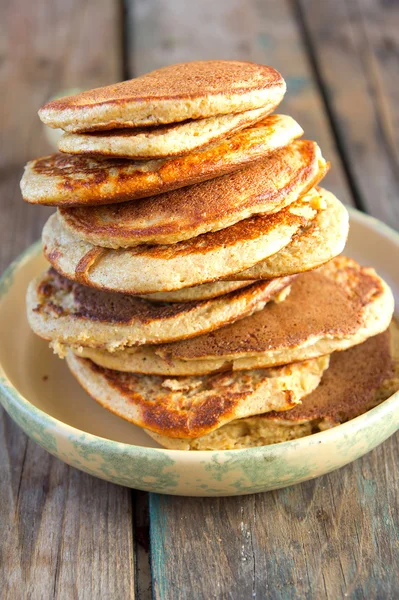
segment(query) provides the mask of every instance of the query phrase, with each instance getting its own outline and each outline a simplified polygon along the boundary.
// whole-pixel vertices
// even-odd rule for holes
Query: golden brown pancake
[[[245,288],[215,299],[187,303],[159,303],[131,296],[100,291],[72,282],[51,269],[31,282],[27,296],[28,319],[33,330],[40,336],[57,344],[68,344],[108,349],[112,351],[126,347],[143,344],[154,344],[194,336],[224,325],[263,308],[268,301],[290,284],[292,278],[257,283]]]
[[[216,281],[216,282],[205,284],[170,292],[160,292],[152,294],[140,295],[142,298],[156,302],[188,302],[215,298],[250,285],[252,281]]]
[[[203,435],[240,416],[247,416],[264,412],[265,407],[273,405],[273,410],[287,410],[293,407],[307,394],[316,388],[324,371],[328,365],[328,357],[321,358],[273,369],[261,369],[248,372],[220,374],[200,377],[187,377],[175,379],[118,372],[99,367],[87,359],[82,359],[69,352],[67,358],[68,366],[81,385],[97,402],[115,414],[139,426],[170,437],[186,437],[193,438]]]
[[[187,450],[208,450],[235,449],[272,444],[306,436],[338,425],[366,412],[388,398],[399,389],[399,345],[397,325],[392,324],[390,330],[371,338],[359,345],[342,352],[331,355],[329,367],[324,373],[320,384],[312,393],[302,398],[302,403],[287,411],[281,412],[272,411],[267,413],[233,421],[204,436],[194,439],[174,439],[148,432],[155,440],[168,448]]]
[[[277,213],[252,217],[222,230],[201,235],[195,238],[171,245],[141,246],[118,250],[99,247],[83,241],[63,227],[57,214],[51,215],[43,230],[42,237],[44,254],[56,270],[70,279],[101,289],[139,295],[176,290],[214,281],[245,269],[275,253],[288,244],[296,234],[312,220],[320,210],[318,193],[313,190]]]
[[[112,156],[137,160],[163,158],[187,154],[205,146],[218,141],[266,117],[270,111],[269,108],[260,108],[239,113],[215,116],[202,119],[185,121],[181,123],[151,127],[143,127],[132,129],[118,129],[103,131],[80,133],[66,133],[62,135],[58,143],[58,150],[71,154],[86,154],[97,156]]]
[[[224,370],[237,370],[270,367],[299,360],[304,360],[354,346],[383,331],[388,327],[393,313],[394,302],[392,293],[384,281],[378,277],[373,269],[360,267],[355,261],[344,257],[339,257],[319,269],[298,276],[292,284],[289,296],[281,303],[270,303],[261,311],[236,323],[193,339],[154,347],[143,347],[134,352],[121,352],[112,356],[112,368],[144,373],[176,376],[204,374]],[[82,354],[105,366],[110,366],[108,353],[98,351],[94,353],[86,352]]]
[[[317,183],[326,172],[327,166],[316,143],[304,140],[299,140],[274,153],[269,157],[233,173],[188,187],[147,198],[117,205],[108,205],[100,207],[76,207],[59,209],[60,222],[80,239],[107,248],[133,247],[142,244],[173,244],[212,231],[223,229],[255,214],[275,213],[295,201]]]
[[[367,340],[363,343],[341,353],[332,354],[330,358],[330,368],[325,372],[320,387],[313,392],[312,397],[306,397],[300,407],[281,415],[273,412],[261,416],[266,419],[273,419],[279,417],[292,422],[300,423],[304,421],[318,421],[314,424],[320,430],[334,426],[349,420],[365,412],[396,391],[398,387],[397,370],[399,366],[398,356],[394,359],[390,341],[390,328],[384,332]],[[379,392],[383,385],[389,390],[389,395],[382,397]],[[393,389],[388,382],[395,382]]]
[[[344,250],[349,230],[349,217],[347,209],[332,193],[322,188],[316,188],[320,196],[320,200],[325,206],[325,210],[319,210],[316,217],[310,222],[309,226],[302,228],[300,234],[295,237],[292,242],[275,254],[244,271],[229,276],[229,281],[256,280],[265,279],[303,272],[319,267],[337,256]]]
[[[373,269],[360,267],[354,260],[340,256],[319,269],[299,276],[292,285],[291,292],[286,301],[280,304],[271,304],[259,313],[234,325],[190,341],[185,341],[157,349],[157,354],[169,359],[177,358],[182,360],[229,359],[262,355],[270,353],[273,365],[278,355],[286,362],[287,354],[305,351],[307,360],[317,349],[311,349],[312,344],[319,349],[316,355],[330,353],[338,348],[330,348],[330,344],[335,341],[346,344],[345,348],[358,343],[386,329],[391,321],[394,303],[392,293],[385,282],[379,277]],[[295,356],[295,358],[289,357],[289,361],[303,358]]]
[[[76,95],[53,100],[40,109],[39,114],[42,121],[51,127],[60,128],[70,132],[77,132],[164,124],[202,118],[222,114],[235,113],[262,107],[268,108],[272,112],[282,99],[286,88],[284,80],[278,72],[271,67],[247,62],[215,60],[211,61],[199,61],[172,65],[151,72],[131,80],[87,91]]]
[[[164,192],[211,179],[236,170],[256,160],[263,159],[277,149],[285,146],[302,135],[303,131],[297,123],[290,117],[282,115],[271,115],[257,124],[235,134],[227,139],[185,156],[147,161],[129,161],[122,159],[55,154],[30,161],[26,166],[21,182],[21,190],[24,200],[31,203],[58,206],[99,205],[123,202]]]

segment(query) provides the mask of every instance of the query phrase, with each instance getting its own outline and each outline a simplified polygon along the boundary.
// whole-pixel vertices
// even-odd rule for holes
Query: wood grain
[[[397,598],[399,594],[399,507],[396,483],[399,479],[397,457],[399,450],[399,436],[395,436],[390,444],[385,444],[367,456],[336,472],[306,483],[273,492],[238,498],[208,499],[168,497],[152,495],[150,502],[154,597],[164,600],[199,598],[240,600],[244,598],[286,600],[351,598],[356,599]]]
[[[133,553],[130,492],[89,476],[69,467],[56,459],[20,434],[3,413],[0,421],[1,483],[0,489],[1,511],[1,521],[5,526],[2,535],[0,563],[3,583],[1,598],[68,598],[133,597]]]
[[[229,1],[190,3],[189,10],[184,0],[127,0],[128,68],[122,69],[120,5],[110,0],[2,1],[0,28],[0,115],[2,126],[0,130],[0,270],[38,235],[50,210],[23,204],[18,183],[25,160],[52,151],[35,112],[51,94],[70,87],[88,88],[116,81],[126,73],[140,73],[168,63],[201,58],[241,58],[275,65],[288,80],[288,95],[281,109],[296,117],[309,137],[317,140],[334,167],[325,184],[345,202],[351,202],[352,192],[372,212],[393,224],[398,223],[396,174],[398,110],[396,76],[397,8],[394,2],[371,0],[326,0],[320,4],[312,0]],[[150,505],[153,590],[155,599],[228,598],[366,599],[399,597],[399,538],[398,463],[399,439],[398,435],[364,458],[331,475],[284,490],[242,498],[206,499],[180,498],[152,495]],[[0,595],[5,598],[149,598],[148,573],[146,497],[93,478],[68,467],[28,440],[4,413],[0,411]]]
[[[159,599],[220,598],[240,599],[245,598],[301,599],[331,598],[390,598],[399,595],[397,544],[398,503],[396,496],[398,468],[394,461],[398,448],[398,435],[365,458],[337,472],[299,486],[254,497],[213,499],[180,498],[150,495],[151,551],[154,597]],[[282,109],[296,117],[304,127],[306,136],[317,140],[334,166],[327,185],[347,203],[352,199],[347,178],[354,170],[353,165],[342,163],[335,141],[341,142],[331,118],[330,104],[324,104],[319,85],[320,73],[300,20],[295,2],[203,2],[190,5],[189,13],[181,0],[165,2],[138,0],[129,4],[130,50],[129,55],[131,72],[137,74],[174,62],[204,58],[239,58],[272,64],[282,72],[288,83],[288,93]],[[332,1],[319,3],[319,13],[329,6],[332,12],[335,5]],[[345,99],[356,113],[357,95]],[[325,25],[335,25],[331,14]],[[350,182],[351,189],[360,195],[356,186]],[[312,18],[309,8],[305,7],[307,18]],[[322,53],[321,40],[315,51]]]
[[[16,0],[7,3],[2,10],[0,43],[1,61],[0,79],[2,92],[0,100],[1,143],[0,166],[1,229],[2,236],[0,248],[0,270],[32,241],[40,236],[42,225],[52,211],[46,208],[28,205],[21,200],[19,182],[25,161],[54,151],[47,141],[44,127],[37,115],[37,111],[52,95],[71,88],[88,88],[112,82],[121,78],[119,28],[119,12],[112,0],[91,0],[82,4],[78,0],[66,1],[36,0],[32,2]]]
[[[399,155],[398,150],[399,116],[398,99],[399,3],[374,0],[330,0],[326,3],[315,0],[299,0],[304,25],[330,109],[332,120],[342,147],[351,176],[352,184],[361,203],[370,213],[399,229]]]
[[[0,564],[1,598],[29,598],[33,600],[52,598],[134,598],[134,578],[131,492],[74,470],[51,456],[28,439],[13,423],[4,412],[0,410]],[[29,159],[53,151],[45,137],[44,128],[37,116],[37,110],[52,94],[71,87],[92,87],[121,79],[119,7],[110,0],[91,0],[87,2],[39,0],[2,2],[0,42],[0,83],[2,92],[0,98],[0,195],[1,209],[0,232],[0,272],[18,254],[40,235],[42,225],[51,210],[25,205],[19,193],[19,181],[24,163]]]
[[[337,152],[330,127],[297,24],[294,19],[291,3],[286,0],[271,0],[265,2],[234,0],[205,0],[191,4],[188,11],[185,0],[137,0],[128,2],[130,41],[128,56],[131,73],[138,74],[175,62],[214,58],[248,60],[272,65],[280,71],[287,82],[287,95],[276,111],[289,114],[299,121],[305,132],[305,138],[313,139],[318,142],[325,156],[332,164],[332,168],[323,183],[345,203],[351,203],[352,199],[340,158]]]

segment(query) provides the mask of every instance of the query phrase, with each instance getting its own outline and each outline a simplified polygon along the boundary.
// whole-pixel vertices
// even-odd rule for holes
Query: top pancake
[[[123,129],[96,132],[76,133],[65,133],[59,140],[58,147],[60,151],[72,154],[84,154],[106,156],[113,156],[134,159],[145,159],[162,158],[186,154],[213,142],[217,141],[262,119],[268,114],[269,109],[261,108],[234,114],[220,115],[203,119],[185,121],[181,123],[147,128]]]
[[[50,127],[63,129],[69,132],[77,132],[164,124],[245,111],[267,106],[272,112],[282,99],[286,88],[284,80],[278,72],[271,67],[247,62],[215,60],[176,64],[153,71],[137,78],[112,85],[87,91],[76,95],[54,100],[42,107],[39,112],[40,119]]]
[[[122,159],[60,154],[55,154],[30,161],[26,166],[21,182],[21,190],[24,200],[31,203],[55,206],[72,206],[113,204],[144,197],[179,188],[207,180],[235,171],[252,162],[266,157],[274,151],[287,145],[303,133],[299,125],[290,117],[283,115],[270,115],[258,123],[233,134],[229,138],[213,144],[191,154],[174,158],[145,161],[129,161]]]
[[[188,187],[116,206],[112,205],[94,208],[86,207],[59,208],[60,222],[80,239],[105,248],[133,247],[142,244],[173,244],[208,232],[221,230],[253,215],[274,213],[295,201],[317,183],[326,172],[327,166],[316,143],[305,140],[298,140],[274,153],[269,157],[233,173]]]

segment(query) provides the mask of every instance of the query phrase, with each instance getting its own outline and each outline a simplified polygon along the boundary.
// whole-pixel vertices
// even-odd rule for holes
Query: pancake
[[[217,281],[213,283],[204,284],[188,288],[184,288],[180,290],[168,292],[161,292],[144,295],[139,295],[139,297],[156,302],[188,302],[215,298],[250,285],[252,281]]]
[[[219,140],[256,122],[265,117],[271,110],[267,107],[234,114],[220,115],[203,119],[185,121],[181,123],[147,128],[123,129],[97,132],[79,133],[64,133],[58,143],[58,149],[63,152],[71,154],[86,154],[98,156],[113,156],[134,159],[141,159],[164,158],[186,154]]]
[[[320,209],[318,193],[312,190],[306,196],[275,214],[251,217],[223,230],[204,234],[190,240],[167,246],[139,246],[135,248],[114,250],[102,248],[80,240],[63,226],[57,214],[51,216],[43,229],[42,237],[44,254],[57,271],[69,278],[97,288],[134,294],[146,294],[176,290],[214,281],[245,269],[275,253],[288,244],[300,229],[307,226]]]
[[[349,217],[347,209],[332,193],[322,188],[317,188],[322,200],[325,204],[327,210],[319,211],[315,219],[294,238],[291,243],[272,256],[242,272],[229,276],[229,280],[260,280],[308,271],[321,266],[337,256],[344,250],[349,230]]]
[[[320,385],[310,394],[302,399],[302,403],[285,412],[271,412],[233,421],[206,435],[195,439],[173,439],[148,431],[146,432],[162,445],[168,448],[186,450],[207,450],[238,449],[277,443],[302,437],[325,430],[345,422],[375,407],[399,390],[399,345],[398,326],[392,323],[390,336],[388,331],[372,338],[357,346],[340,353],[333,354],[330,358],[330,366],[324,373]]]
[[[191,303],[156,303],[131,296],[100,291],[72,282],[51,269],[32,281],[28,288],[27,299],[28,318],[31,327],[37,335],[54,343],[79,345],[105,349],[111,351],[134,345],[159,343],[191,337],[214,329],[241,318],[263,308],[270,299],[290,284],[292,277],[257,283],[219,298]]]
[[[326,172],[327,166],[316,143],[301,140],[279,150],[269,157],[233,173],[188,187],[147,198],[117,205],[108,205],[95,208],[91,207],[59,208],[59,217],[62,223],[80,239],[105,248],[133,247],[142,244],[171,244],[196,237],[201,234],[226,228],[255,214],[267,214],[276,212],[295,201],[317,183]]]
[[[272,112],[282,99],[286,89],[285,82],[279,73],[271,67],[247,62],[212,60],[177,64],[161,68],[131,80],[91,90],[76,95],[53,100],[40,109],[39,117],[47,126],[64,129],[69,132],[76,132],[166,124],[250,110],[262,107]]]
[[[280,359],[289,362],[300,360],[345,349],[385,330],[391,321],[394,307],[394,300],[390,288],[376,273],[374,269],[362,267],[352,259],[340,256],[314,271],[302,274],[292,285],[291,292],[284,303],[271,305],[259,314],[236,325],[194,340],[156,349],[159,355],[169,359],[196,360],[234,359],[269,355],[273,365]]]
[[[58,206],[100,205],[123,202],[172,190],[210,179],[235,171],[252,162],[264,158],[276,150],[287,145],[303,133],[299,125],[290,117],[282,115],[271,115],[258,123],[230,136],[229,138],[186,156],[146,161],[129,161],[122,159],[54,154],[31,161],[26,166],[21,182],[21,190],[24,200],[31,203]]]
[[[389,325],[393,312],[394,299],[386,283],[378,277],[373,269],[360,267],[355,261],[344,257],[338,257],[319,269],[298,276],[292,284],[290,294],[283,303],[269,303],[263,310],[234,324],[187,341],[150,347],[144,347],[113,354],[85,349],[73,349],[79,353],[106,367],[142,373],[173,376],[198,375],[227,370],[240,370],[264,368],[311,358],[352,347],[385,330]]]
[[[199,377],[187,377],[175,379],[118,372],[99,367],[87,359],[80,358],[71,353],[67,357],[68,366],[83,388],[102,406],[126,420],[160,434],[175,437],[194,438],[208,433],[237,418],[258,414],[273,407],[273,410],[288,410],[300,402],[302,398],[316,388],[324,371],[328,365],[328,357],[326,357],[273,369],[263,369],[232,374],[228,373]]]

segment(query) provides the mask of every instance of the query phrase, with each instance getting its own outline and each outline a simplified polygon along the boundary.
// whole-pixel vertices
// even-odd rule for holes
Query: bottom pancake
[[[103,368],[96,365],[91,360],[79,358],[71,352],[67,356],[67,362],[71,371],[85,390],[103,407],[126,420],[160,435],[178,438],[194,438],[207,434],[233,420],[272,410],[278,411],[292,409],[308,394],[317,387],[323,374],[329,363],[329,356],[271,369],[258,369],[247,372],[223,373],[198,377],[187,377],[173,378],[126,373]]]
[[[320,385],[297,406],[291,410],[277,413],[276,411],[233,421],[204,436],[194,439],[173,439],[146,431],[150,436],[163,446],[173,449],[190,450],[210,450],[237,449],[272,444],[302,437],[328,429],[347,421],[367,411],[388,398],[399,389],[399,326],[393,321],[388,331],[382,333],[351,349],[331,355],[329,368],[325,371]]]

